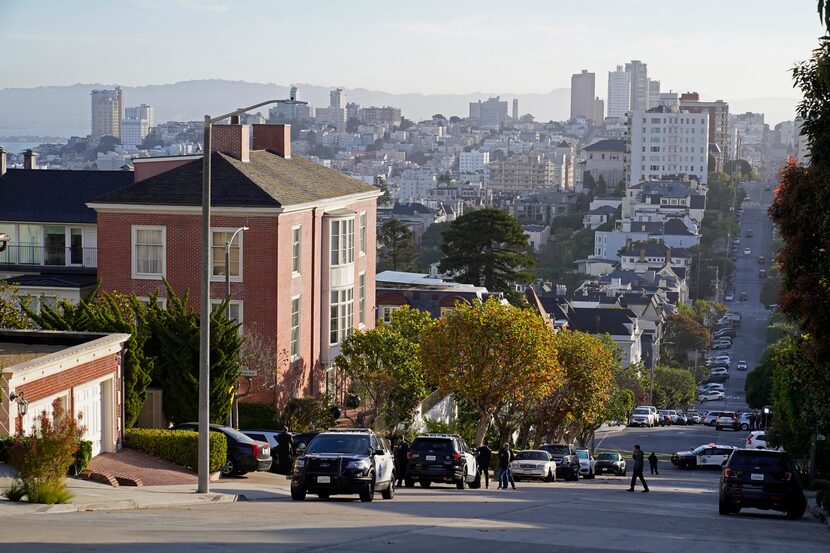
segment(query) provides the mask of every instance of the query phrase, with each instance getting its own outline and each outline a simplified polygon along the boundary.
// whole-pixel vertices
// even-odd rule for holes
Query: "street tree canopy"
[[[421,363],[427,380],[438,387],[443,393],[458,395],[466,399],[479,412],[479,423],[476,431],[475,446],[481,445],[493,416],[509,401],[522,402],[543,397],[551,393],[559,383],[562,369],[558,363],[552,337],[552,331],[541,317],[532,311],[503,304],[492,298],[483,303],[472,304],[460,303],[424,333],[421,345]]]
[[[378,245],[383,247],[378,250],[379,262],[378,270],[410,271],[415,267],[416,253],[414,245],[412,232],[402,223],[396,219],[391,219],[383,224],[378,234]]]
[[[682,361],[686,361],[688,352],[705,350],[709,343],[709,333],[702,324],[690,316],[682,314],[673,314],[668,317],[663,341],[664,349],[670,358]]]

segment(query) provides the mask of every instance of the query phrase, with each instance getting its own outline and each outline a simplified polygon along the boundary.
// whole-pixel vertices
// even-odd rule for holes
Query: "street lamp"
[[[198,449],[198,493],[209,493],[209,415],[210,321],[210,280],[211,276],[210,257],[210,221],[211,199],[211,133],[213,124],[263,106],[276,103],[297,104],[306,104],[306,102],[297,101],[293,92],[290,100],[269,100],[212,118],[209,114],[204,116],[202,201],[202,238],[201,263],[199,366],[199,407],[198,428],[199,432]]]
[[[233,241],[240,232],[249,230],[249,227],[245,226],[239,228],[232,234],[230,238],[225,244],[225,294],[228,301],[227,312],[227,318],[230,319],[231,315],[230,301],[231,297],[230,282],[230,251]]]

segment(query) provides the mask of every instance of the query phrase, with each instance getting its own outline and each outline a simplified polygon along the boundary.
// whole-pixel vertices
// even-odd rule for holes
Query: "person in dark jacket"
[[[401,434],[395,452],[395,457],[394,455],[397,480],[397,485],[401,486],[405,478],[406,471],[408,467],[408,463],[410,451],[410,445],[403,434]]]
[[[293,439],[286,426],[277,437],[278,469],[278,473],[287,475],[291,473],[292,465],[293,443]]]
[[[485,486],[485,488],[489,488],[489,468],[492,456],[492,452],[485,442],[475,451],[477,460],[479,484],[483,475]]]
[[[509,448],[509,444],[505,442],[498,452],[499,478],[499,489],[507,489],[508,481],[514,490],[516,488],[510,468],[510,464],[514,457],[513,451]]]
[[[643,493],[649,492],[649,489],[643,475],[644,465],[644,455],[639,444],[635,445],[632,457],[634,461],[634,467],[630,487],[627,491],[633,492],[637,477],[639,478],[644,488]]]
[[[659,475],[658,468],[658,458],[653,451],[648,458],[650,466],[651,474]]]

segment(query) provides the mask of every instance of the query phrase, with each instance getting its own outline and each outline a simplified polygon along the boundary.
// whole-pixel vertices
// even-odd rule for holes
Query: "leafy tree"
[[[666,325],[663,343],[664,357],[684,361],[688,358],[688,352],[704,350],[708,346],[710,337],[708,332],[702,324],[690,316],[682,314],[673,314],[668,317]]]
[[[335,358],[334,365],[343,370],[351,382],[351,389],[367,398],[372,408],[369,419],[386,427],[390,427],[402,422],[410,422],[418,403],[429,395],[421,368],[419,356],[421,336],[433,323],[428,313],[404,306],[393,312],[389,323],[380,323],[376,328],[363,331],[356,331],[341,343],[341,354]]]
[[[457,116],[454,115],[449,118],[449,122],[453,124],[457,124],[461,122],[461,118]]]
[[[358,127],[364,123],[358,118],[356,117],[349,117],[346,123],[346,133],[355,133],[358,131]]]
[[[486,208],[466,214],[452,222],[444,235],[442,250],[446,254],[440,265],[441,271],[454,275],[459,281],[485,287],[489,290],[509,294],[513,291],[512,285],[529,283],[533,275],[526,270],[535,265],[534,259],[526,253],[528,248],[528,240],[521,227],[513,216],[504,210],[492,208]]]
[[[430,225],[421,237],[420,246],[420,251],[418,255],[417,264],[418,269],[427,272],[432,264],[440,261],[443,256],[441,247],[443,243],[443,234],[448,228],[451,223],[445,222],[435,223]]]
[[[777,303],[780,294],[781,282],[780,272],[772,265],[768,271],[767,278],[761,283],[760,298],[761,303],[767,306],[773,305]]]
[[[530,311],[503,304],[492,298],[483,303],[461,304],[437,322],[424,333],[421,344],[421,363],[427,381],[437,386],[443,393],[454,394],[465,399],[477,410],[479,417],[474,443],[476,447],[481,445],[493,417],[509,402],[518,405],[541,398],[552,392],[559,380],[562,370],[557,361],[551,330],[540,316]]]
[[[657,367],[654,372],[654,391],[652,400],[654,405],[669,408],[675,408],[684,407],[693,402],[696,396],[696,385],[694,377],[690,371],[680,368]]]
[[[26,304],[25,297],[22,301],[17,287],[4,281],[0,281],[0,328],[9,328],[18,329],[31,328],[32,322],[30,318],[22,308],[21,303]]]
[[[416,252],[413,241],[413,233],[402,223],[396,219],[391,219],[383,224],[378,235],[378,244],[383,247],[379,250],[378,261],[378,270],[410,271],[415,267]]]
[[[714,324],[716,320],[729,311],[725,305],[706,300],[699,299],[694,301],[690,304],[686,304],[678,306],[678,314],[689,317],[703,326],[710,326]]]
[[[748,372],[744,387],[747,405],[752,408],[759,409],[771,405],[771,400],[772,382],[774,366],[770,357],[773,348],[767,348],[764,353],[761,360],[752,371]]]

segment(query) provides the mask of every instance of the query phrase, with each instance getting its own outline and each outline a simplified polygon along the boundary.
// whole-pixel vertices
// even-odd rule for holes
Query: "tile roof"
[[[32,222],[79,223],[96,224],[96,212],[86,206],[87,202],[101,195],[126,186],[133,182],[133,173],[128,171],[89,171],[8,169],[5,175],[0,176],[0,220],[5,221]]]
[[[243,162],[225,154],[214,152],[212,156],[211,179],[212,183],[212,206],[227,207],[280,207],[311,202],[348,195],[375,191],[379,193],[379,189],[296,155],[287,160],[269,151],[250,151],[250,162]],[[201,205],[202,158],[126,187],[96,198],[94,203],[191,206]]]

